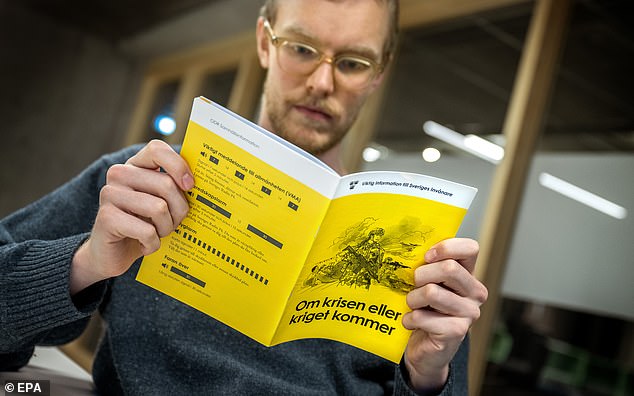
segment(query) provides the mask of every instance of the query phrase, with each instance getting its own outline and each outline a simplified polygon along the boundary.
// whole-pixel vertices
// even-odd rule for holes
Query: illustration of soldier
[[[377,282],[379,281],[378,275],[385,253],[380,243],[381,238],[385,235],[383,228],[376,228],[369,233],[365,240],[355,247],[350,246],[346,246],[342,259],[344,263],[343,272],[339,282],[345,285],[369,288],[373,280]]]
[[[351,287],[360,287],[368,289],[375,284],[379,284],[394,290],[406,293],[412,289],[413,285],[400,277],[397,270],[411,268],[388,255],[381,241],[386,232],[383,228],[377,227],[370,231],[358,244],[347,243],[334,257],[314,266],[311,274],[304,282],[304,287],[312,287],[326,284],[343,285]],[[401,244],[401,248],[411,252],[417,244],[407,244],[408,246]]]

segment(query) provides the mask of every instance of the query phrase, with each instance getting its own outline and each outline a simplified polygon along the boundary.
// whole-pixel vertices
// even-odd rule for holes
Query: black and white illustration
[[[331,244],[333,255],[327,259],[315,264],[303,283],[304,288],[331,286],[342,286],[369,289],[375,287],[385,287],[405,294],[413,288],[413,266],[421,263],[424,252],[422,247],[433,232],[433,227],[424,225],[419,218],[409,217],[404,218],[397,224],[385,225],[379,218],[368,217],[344,230]]]

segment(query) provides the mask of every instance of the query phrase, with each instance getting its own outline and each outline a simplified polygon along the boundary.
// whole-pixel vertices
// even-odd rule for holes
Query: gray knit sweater
[[[27,364],[35,345],[55,345],[70,341],[82,332],[90,315],[99,309],[108,326],[94,362],[93,377],[98,391],[105,395],[128,394],[138,395],[267,394],[318,395],[349,394],[353,395],[410,394],[402,367],[345,344],[321,339],[300,340],[266,348],[212,318],[136,281],[138,262],[124,275],[92,286],[71,298],[68,285],[70,263],[75,251],[87,237],[98,207],[99,191],[105,180],[105,172],[112,164],[124,162],[140,148],[135,146],[101,158],[74,179],[40,200],[0,221],[0,370],[13,370]],[[466,341],[452,362],[449,380],[441,395],[466,395],[466,374],[467,348]]]

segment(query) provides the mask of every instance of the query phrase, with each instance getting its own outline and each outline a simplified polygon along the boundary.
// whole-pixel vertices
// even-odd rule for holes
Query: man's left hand
[[[479,249],[478,243],[471,239],[451,238],[432,246],[425,256],[425,264],[416,269],[414,279],[416,288],[407,294],[407,304],[413,310],[403,316],[403,325],[412,331],[405,353],[405,365],[409,373],[412,389],[422,392],[429,391],[434,392],[443,387],[448,377],[450,363],[471,326],[480,317],[480,306],[486,301],[488,294],[486,287],[476,279],[473,273]]]

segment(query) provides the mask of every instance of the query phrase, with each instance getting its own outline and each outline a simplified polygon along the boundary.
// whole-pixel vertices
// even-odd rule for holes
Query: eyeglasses
[[[332,57],[326,56],[323,52],[308,44],[277,36],[274,32],[268,20],[264,20],[264,26],[270,38],[271,42],[277,49],[277,60],[280,67],[287,72],[305,76],[313,73],[322,62],[326,62],[332,66],[336,81],[347,88],[354,89],[359,89],[364,87],[372,81],[374,77],[383,70],[383,65],[363,56],[354,54],[339,54]]]

